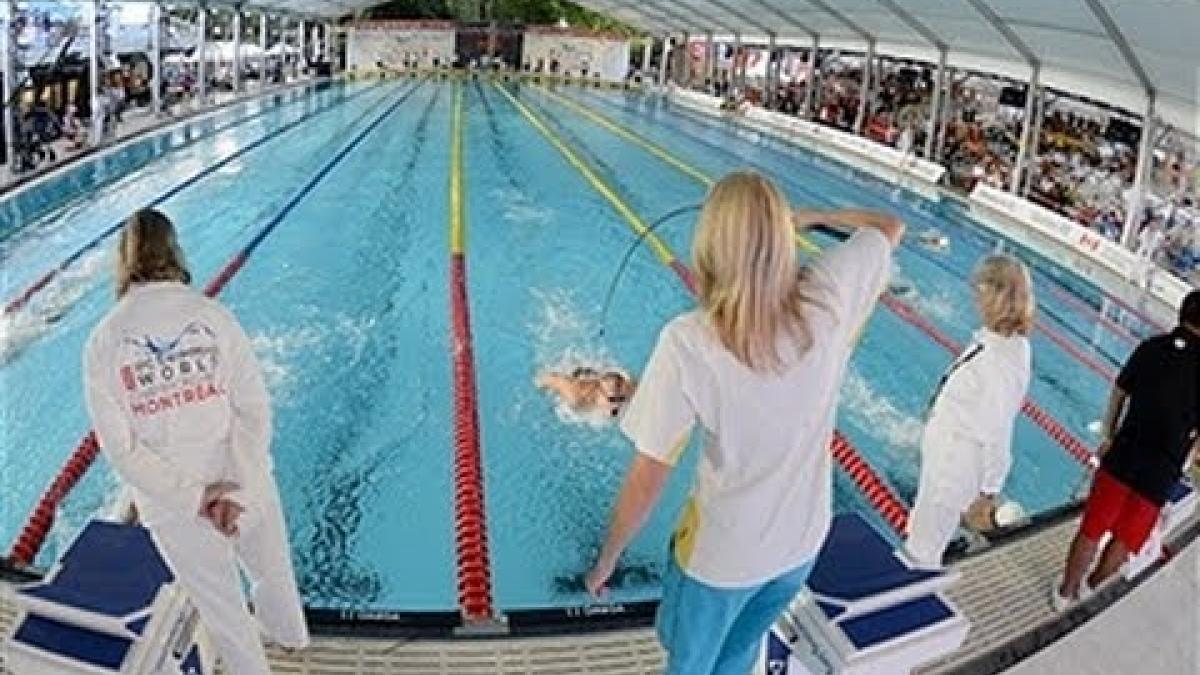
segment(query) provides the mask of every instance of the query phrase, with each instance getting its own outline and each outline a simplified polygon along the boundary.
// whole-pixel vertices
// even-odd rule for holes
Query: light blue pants
[[[763,637],[771,626],[802,588],[813,567],[812,561],[770,581],[746,588],[728,589],[709,586],[687,575],[678,565],[671,550],[663,580],[663,593],[656,620],[656,626],[660,642],[669,654],[665,675],[747,675],[751,671]]]

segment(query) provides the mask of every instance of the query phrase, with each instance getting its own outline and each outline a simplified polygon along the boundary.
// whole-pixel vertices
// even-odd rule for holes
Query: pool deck
[[[1125,597],[1131,599],[1121,609],[1141,619],[1143,585],[1122,580],[1110,583],[1083,605],[1060,616],[1053,613],[1047,600],[1051,583],[1060,574],[1068,545],[1079,520],[1074,515],[1012,542],[989,549],[953,564],[962,577],[948,594],[970,620],[973,627],[963,647],[949,657],[916,671],[924,675],[1000,673],[1084,625]],[[396,674],[461,675],[492,673],[520,673],[528,675],[565,675],[571,673],[602,673],[610,675],[650,675],[662,672],[663,655],[650,628],[551,637],[441,640],[316,637],[310,649],[289,654],[272,651],[271,660],[275,673],[302,675]],[[1193,517],[1168,545],[1177,555],[1148,572],[1148,581],[1165,570],[1169,579],[1185,579],[1183,592],[1156,592],[1166,599],[1154,602],[1164,616],[1186,617],[1195,614],[1197,580],[1180,569],[1186,565],[1196,566],[1200,517]],[[10,584],[0,584],[0,634],[6,636],[16,615]],[[1176,668],[1143,662],[1139,672],[1151,675],[1182,672]],[[1072,644],[1069,639],[1038,656],[1042,658]],[[1156,635],[1139,623],[1133,630],[1143,636]],[[3,649],[0,645],[0,675],[12,675],[4,666]],[[1162,644],[1161,653],[1171,659],[1172,647]]]

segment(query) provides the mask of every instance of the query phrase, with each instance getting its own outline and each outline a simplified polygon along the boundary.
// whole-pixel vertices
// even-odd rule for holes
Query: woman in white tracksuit
[[[976,300],[984,325],[946,371],[933,395],[921,447],[922,464],[916,501],[910,517],[906,549],[910,557],[920,566],[939,567],[946,547],[968,507],[985,509],[993,523],[997,497],[1002,490],[1011,462],[1011,444],[1015,419],[1028,388],[1031,369],[1031,352],[1027,336],[1033,327],[1035,306],[1029,273],[1022,263],[1008,255],[993,255],[983,260],[973,277]]]
[[[100,444],[119,477],[132,488],[138,513],[193,603],[229,672],[239,675],[265,675],[269,672],[260,635],[282,646],[296,648],[307,645],[308,635],[296,586],[270,454],[271,417],[269,396],[247,337],[229,310],[186,285],[190,280],[171,222],[158,211],[146,209],[133,214],[121,235],[117,253],[117,305],[94,330],[85,348],[84,375],[87,404]],[[238,561],[252,583],[255,616],[251,616],[241,590]]]

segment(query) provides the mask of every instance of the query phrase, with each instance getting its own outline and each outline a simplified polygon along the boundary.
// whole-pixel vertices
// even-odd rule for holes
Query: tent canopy
[[[739,33],[746,42],[765,42],[769,33],[775,33],[780,44],[809,45],[818,35],[822,47],[862,51],[873,41],[879,54],[936,62],[944,49],[950,65],[1028,81],[1036,67],[1042,83],[1142,113],[1153,94],[1158,112],[1170,123],[1195,131],[1198,123],[1197,112],[1200,48],[1195,32],[1200,23],[1200,3],[1169,0],[875,0],[579,0],[580,4],[614,16],[651,32],[688,31],[697,36],[708,29],[726,40]]]
[[[937,62],[943,49],[951,66],[997,74],[1024,81],[1038,68],[1041,83],[1141,113],[1152,94],[1159,114],[1168,122],[1195,132],[1200,125],[1197,102],[1200,98],[1200,43],[1195,30],[1200,24],[1200,1],[1166,0],[577,0],[581,5],[612,15],[652,33],[688,31],[698,35],[709,29],[725,40],[739,33],[746,42],[764,42],[772,31],[781,44],[808,45],[818,35],[823,47],[862,51],[873,41],[879,54]],[[376,0],[248,0],[249,6],[330,18],[349,15],[380,3]]]

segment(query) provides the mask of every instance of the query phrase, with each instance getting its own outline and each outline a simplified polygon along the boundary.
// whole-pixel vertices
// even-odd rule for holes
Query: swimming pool
[[[965,278],[980,255],[1009,244],[979,227],[957,204],[931,202],[832,162],[701,119],[639,94],[465,80],[406,80],[342,85],[285,105],[138,168],[119,180],[77,198],[0,241],[5,301],[133,209],[169,193],[160,205],[177,223],[196,280],[211,279],[251,241],[258,246],[221,295],[251,334],[276,404],[275,456],[301,588],[308,606],[346,616],[384,617],[457,611],[455,445],[449,192],[456,107],[461,106],[463,216],[491,581],[496,607],[503,612],[583,606],[579,580],[601,541],[609,508],[633,449],[611,428],[565,417],[530,382],[539,368],[599,361],[640,369],[663,322],[692,304],[682,279],[646,245],[634,254],[605,317],[600,311],[617,265],[636,236],[633,227],[703,200],[706,179],[749,165],[771,174],[796,203],[820,207],[852,205],[895,210],[909,223],[910,239],[898,252],[893,295],[877,309],[862,336],[844,391],[837,427],[908,505],[916,489],[920,421],[926,399],[951,354],[935,340],[964,342],[976,325]],[[0,320],[0,375],[4,506],[0,537],[9,540],[88,425],[79,390],[79,353],[88,332],[112,302],[107,242],[82,256],[26,307]],[[1106,377],[1149,329],[1135,317],[1099,318],[1100,294],[1028,252],[1017,252],[1039,266],[1035,281],[1041,303],[1030,398],[1069,434],[1089,446],[1108,391]],[[1034,421],[1036,411],[1018,422],[1008,494],[1034,513],[1066,504],[1081,486],[1082,465]],[[622,562],[613,601],[628,604],[655,599],[662,554],[697,453],[694,442],[664,501]],[[111,495],[115,480],[100,461],[68,499],[39,562],[49,562],[66,536]],[[688,260],[694,211],[664,221],[656,233],[677,258]],[[836,508],[861,510],[888,528],[843,471],[835,477]],[[922,249],[914,237],[930,227],[944,232],[952,243],[944,254]]]

